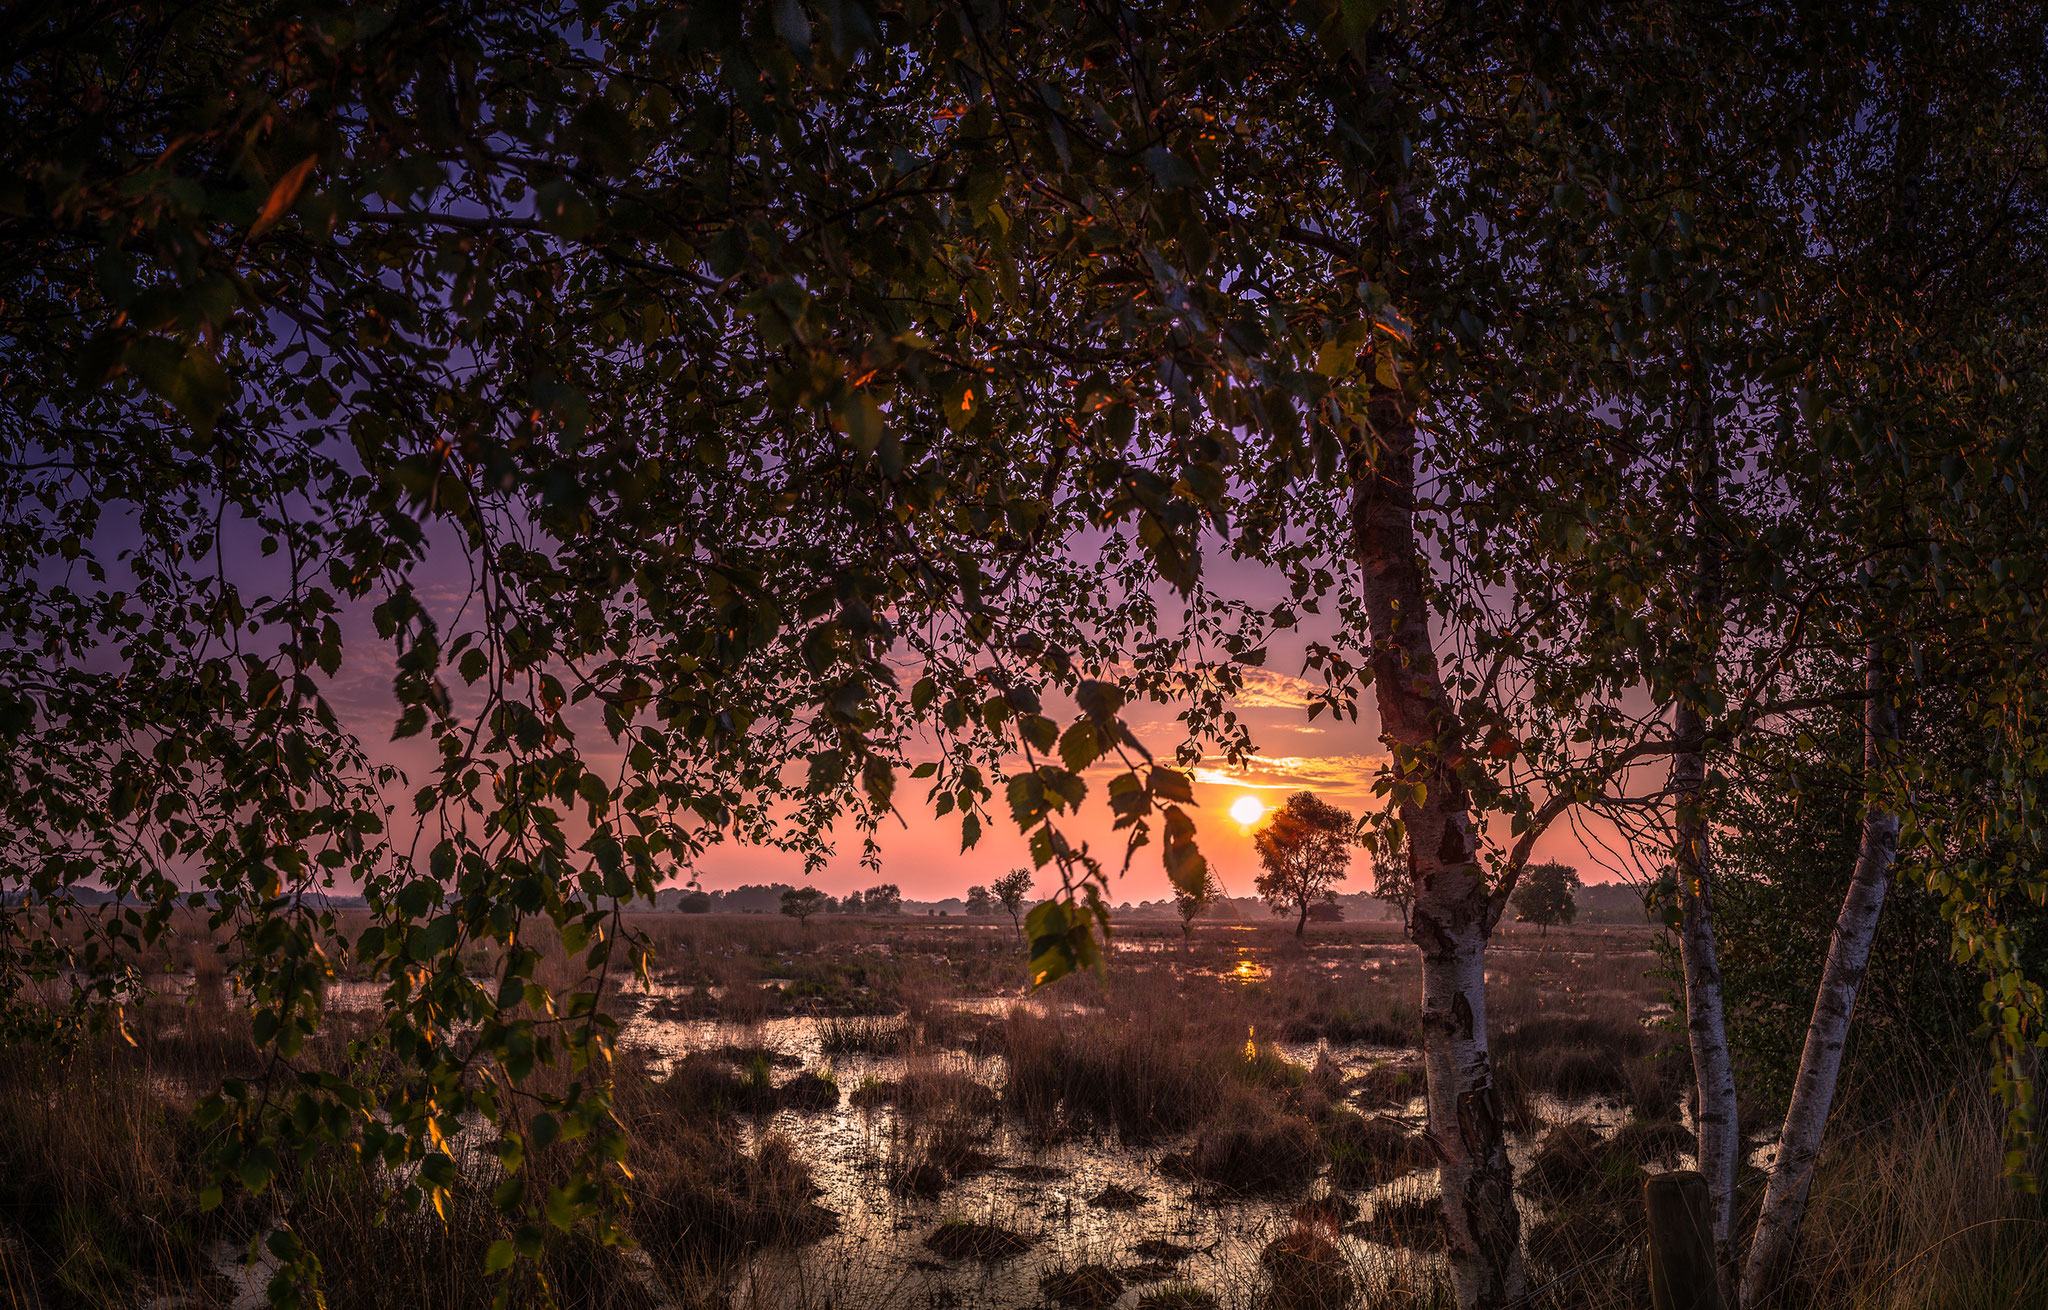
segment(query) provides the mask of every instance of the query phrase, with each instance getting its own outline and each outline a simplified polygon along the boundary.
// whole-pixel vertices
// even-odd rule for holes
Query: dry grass
[[[956,997],[1018,996],[1019,950],[1007,926],[897,923],[649,916],[663,980],[685,987],[671,1012],[740,1023],[813,1014],[822,1061],[809,1067],[777,1052],[767,1032],[740,1032],[682,1056],[657,1080],[630,1054],[618,1063],[617,1106],[633,1137],[631,1230],[644,1256],[600,1247],[581,1234],[547,1233],[538,1272],[560,1304],[604,1310],[715,1302],[769,1250],[798,1248],[830,1233],[834,1217],[792,1133],[849,1099],[902,1257],[1001,1262],[1046,1240],[1058,1251],[1022,1276],[1050,1301],[1082,1306],[1121,1282],[1123,1304],[1170,1310],[1218,1305],[1443,1305],[1441,1222],[1425,1179],[1374,1195],[1379,1184],[1430,1168],[1429,1147],[1399,1118],[1417,1093],[1414,954],[1378,925],[1317,928],[1305,950],[1277,930],[1198,930],[1189,948],[1146,949],[1148,929],[1123,934],[1108,978],[1062,987],[1058,1007],[956,1008]],[[43,1306],[132,1308],[138,1289],[186,1293],[194,1310],[228,1304],[216,1254],[286,1218],[323,1263],[333,1306],[476,1305],[484,1251],[507,1230],[487,1197],[497,1166],[481,1151],[445,1217],[407,1207],[404,1179],[320,1156],[292,1170],[287,1187],[201,1213],[206,1137],[191,1121],[192,1098],[257,1061],[225,957],[198,933],[158,949],[153,968],[193,967],[192,1002],[146,1004],[134,1014],[135,1049],[108,1043],[64,1060],[9,1051],[0,1063],[0,1197]],[[1552,1305],[1619,1310],[1642,1302],[1638,1190],[1644,1169],[1670,1166],[1692,1141],[1676,1117],[1690,1064],[1669,1031],[1644,1021],[1659,992],[1643,932],[1511,937],[1493,961],[1490,1009],[1503,1094],[1531,1126],[1550,1098],[1602,1097],[1635,1113],[1611,1138],[1571,1123],[1549,1127],[1519,1184],[1537,1208],[1527,1235],[1533,1273],[1578,1271]],[[1982,1087],[1930,1093],[1829,1150],[1817,1175],[1800,1294],[1824,1310],[2048,1304],[2048,1209],[2003,1183],[1999,1110]],[[1003,1153],[1080,1133],[1099,1143],[1157,1143],[1166,1180],[1133,1188],[1076,1175],[1068,1186],[1131,1235],[1195,1207],[1251,1196],[1282,1220],[1223,1275],[1158,1236],[1118,1251],[1071,1248],[1058,1228],[977,1200],[989,1188],[1060,1181],[1066,1170]],[[364,1019],[332,1014],[309,1059],[339,1070]],[[1344,1264],[1339,1230],[1408,1252],[1388,1269]],[[976,1216],[932,1223],[928,1201],[889,1196],[892,1182],[915,1199],[952,1190]],[[836,1293],[776,1287],[761,1304],[821,1305]],[[563,1177],[559,1157],[532,1160],[536,1182]],[[1344,1053],[1343,1068],[1317,1041],[1397,1049]]]
[[[2048,1197],[2015,1189],[2003,1173],[2002,1111],[1982,1078],[1957,1088],[1927,1091],[1898,1113],[1826,1152],[1817,1171],[1808,1226],[1800,1249],[1799,1276],[1806,1293],[1865,1310],[1947,1310],[2048,1304]],[[2037,1150],[2027,1166],[2037,1176],[2048,1167],[2048,1154]]]

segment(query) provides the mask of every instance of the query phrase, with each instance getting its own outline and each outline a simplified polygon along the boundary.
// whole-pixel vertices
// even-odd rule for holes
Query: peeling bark
[[[1724,1001],[1713,926],[1711,854],[1705,816],[1700,812],[1706,765],[1703,752],[1691,748],[1673,758],[1672,783],[1680,813],[1675,851],[1681,920],[1679,938],[1689,1045],[1695,1071],[1698,1100],[1697,1126],[1700,1170],[1708,1182],[1717,1263],[1725,1279],[1734,1271],[1733,1228],[1736,1174],[1740,1151],[1736,1083],[1726,1035]],[[1675,730],[1681,741],[1697,741],[1702,727],[1696,708],[1681,703],[1676,714]]]
[[[1740,1303],[1747,1310],[1768,1303],[1788,1281],[1815,1163],[1819,1155],[1857,994],[1865,971],[1896,856],[1900,819],[1872,801],[1867,805],[1854,874],[1834,930],[1795,1084],[1742,1282]],[[1878,654],[1874,645],[1867,656],[1864,762],[1867,788],[1875,794],[1884,745],[1896,735],[1896,712],[1883,698]]]
[[[1422,551],[1414,529],[1416,430],[1398,392],[1380,391],[1367,408],[1371,430],[1349,444],[1353,534],[1373,643],[1371,663],[1383,737],[1393,748],[1405,784],[1422,786],[1401,807],[1415,897],[1408,930],[1423,956],[1422,1020],[1430,1138],[1438,1155],[1451,1278],[1460,1310],[1497,1310],[1522,1297],[1525,1280],[1517,1212],[1497,1090],[1492,1079],[1485,1016],[1485,951],[1491,925],[1488,887],[1475,855],[1468,796],[1455,768],[1444,762],[1461,747],[1463,731],[1446,697],[1429,632]]]

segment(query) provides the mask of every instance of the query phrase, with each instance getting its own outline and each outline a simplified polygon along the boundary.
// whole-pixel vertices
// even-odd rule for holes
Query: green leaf
[[[1188,775],[1176,769],[1156,766],[1148,772],[1149,787],[1153,795],[1161,799],[1188,804],[1194,803],[1191,780]]]
[[[1051,719],[1039,714],[1029,714],[1019,719],[1019,730],[1034,749],[1042,753],[1052,749],[1060,734],[1056,724]]]
[[[1125,703],[1122,691],[1114,685],[1093,680],[1083,680],[1075,691],[1076,700],[1083,712],[1099,722],[1112,721]]]
[[[1059,751],[1063,763],[1068,770],[1077,774],[1082,772],[1104,753],[1101,737],[1093,720],[1084,718],[1071,725],[1059,741]]]
[[[814,794],[821,794],[837,786],[845,777],[846,759],[844,753],[838,750],[827,750],[810,755],[807,788]]]
[[[1014,822],[1020,830],[1027,830],[1037,825],[1048,812],[1049,806],[1044,783],[1037,771],[1015,775],[1008,783],[1007,796]]]
[[[1165,837],[1162,854],[1165,870],[1172,884],[1180,891],[1190,896],[1200,896],[1207,883],[1207,862],[1195,842],[1196,832],[1193,822],[1179,806],[1169,806],[1165,811]]]
[[[499,1239],[491,1244],[487,1251],[484,1268],[486,1275],[495,1275],[510,1267],[516,1259],[516,1252],[514,1244],[510,1239]]]
[[[1051,899],[1034,908],[1026,917],[1026,933],[1030,943],[1029,974],[1033,988],[1048,985],[1077,970],[1100,966],[1100,956],[1094,936],[1092,918],[1086,910],[1069,902]]]

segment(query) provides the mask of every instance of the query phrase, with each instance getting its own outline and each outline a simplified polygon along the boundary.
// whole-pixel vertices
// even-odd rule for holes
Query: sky
[[[1191,771],[1200,847],[1228,895],[1252,897],[1258,864],[1251,836],[1261,820],[1292,793],[1306,790],[1357,815],[1375,807],[1371,784],[1386,755],[1370,696],[1361,698],[1357,722],[1325,712],[1310,721],[1313,685],[1299,676],[1306,643],[1329,638],[1329,631],[1309,626],[1274,638],[1265,667],[1245,670],[1245,688],[1234,705],[1259,748],[1253,761],[1234,769],[1218,756],[1201,762]],[[861,835],[849,822],[837,836],[835,853],[821,870],[807,873],[801,855],[735,843],[715,847],[696,866],[697,884],[710,891],[772,881],[814,886],[834,896],[890,882],[912,900],[953,898],[1030,862],[1025,835],[1011,822],[999,783],[978,845],[963,852],[959,816],[935,817],[925,796],[928,783],[899,778],[896,812],[878,830],[879,867],[863,866]],[[426,736],[392,743],[388,727],[397,715],[391,695],[389,654],[359,614],[360,631],[348,633],[349,658],[328,691],[339,712],[363,737],[374,758],[396,764],[418,781],[430,775],[435,757]],[[1157,836],[1124,867],[1127,834],[1114,830],[1105,787],[1116,769],[1099,767],[1089,774],[1090,793],[1079,814],[1062,815],[1059,826],[1071,842],[1085,842],[1111,873],[1109,895],[1114,902],[1156,900],[1170,896]],[[451,570],[461,551],[434,549],[414,579],[447,640],[469,582]],[[1572,863],[1589,883],[1613,880],[1600,851],[1614,834],[1578,832],[1561,823],[1538,844],[1534,857]],[[1284,582],[1256,565],[1213,559],[1205,576],[1218,591],[1268,607],[1287,593]],[[1127,706],[1126,722],[1157,758],[1169,759],[1185,735],[1171,705]],[[602,731],[588,731],[580,744],[597,768],[616,767],[618,752]],[[1361,850],[1341,891],[1369,891],[1373,875]],[[1064,726],[1078,712],[1061,698],[1046,711]],[[1044,869],[1039,890],[1050,892],[1057,873]],[[460,713],[463,691],[451,675]]]
[[[1305,645],[1332,635],[1312,626],[1274,637],[1264,667],[1248,669],[1235,708],[1257,745],[1257,756],[1240,768],[1212,756],[1192,769],[1198,841],[1227,895],[1252,896],[1258,867],[1251,834],[1268,812],[1304,789],[1357,815],[1375,807],[1371,784],[1386,755],[1370,695],[1361,698],[1356,722],[1326,712],[1310,720],[1313,685],[1299,676]],[[959,816],[934,817],[922,782],[899,779],[896,810],[876,834],[880,867],[863,866],[861,834],[848,823],[824,868],[807,874],[800,855],[731,843],[712,849],[694,869],[698,886],[718,891],[750,883],[785,882],[814,885],[835,896],[887,882],[915,901],[961,896],[1030,861],[1025,837],[1011,821],[998,783],[979,845],[963,853]],[[344,664],[322,689],[345,725],[358,734],[373,762],[395,764],[410,780],[390,793],[402,830],[413,790],[431,777],[438,757],[428,735],[392,741],[397,709],[392,690],[392,651],[376,634],[370,619],[371,600],[343,612]],[[1115,768],[1090,771],[1090,792],[1079,814],[1061,816],[1059,827],[1072,843],[1085,842],[1111,873],[1109,894],[1113,902],[1155,900],[1171,895],[1156,838],[1123,868],[1127,834],[1114,830],[1105,787]],[[440,626],[444,642],[476,617],[456,622],[470,583],[463,550],[430,536],[430,548],[412,576],[418,595]],[[1588,883],[1614,880],[1618,839],[1611,829],[1586,831],[1560,823],[1538,845],[1533,857],[1572,863]],[[1219,592],[1268,608],[1286,593],[1284,582],[1250,564],[1212,559],[1205,576]],[[1126,706],[1125,721],[1156,758],[1170,760],[1185,734],[1171,705]],[[249,551],[232,571],[246,598],[281,585],[280,562]],[[582,731],[581,747],[594,768],[616,771],[621,753],[601,730]],[[1342,891],[1368,891],[1372,880],[1367,857],[1360,851]],[[1078,711],[1049,697],[1047,712],[1064,725]],[[446,675],[460,716],[469,697],[451,670]],[[686,885],[681,869],[672,885]]]

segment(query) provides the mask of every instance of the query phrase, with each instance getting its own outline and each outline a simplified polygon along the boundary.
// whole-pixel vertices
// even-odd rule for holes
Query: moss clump
[[[757,1247],[800,1244],[819,1239],[837,1227],[837,1216],[812,1201],[817,1191],[808,1168],[787,1138],[777,1133],[766,1134],[749,1153],[731,1130],[715,1126],[678,1132],[667,1141],[661,1159],[643,1163],[633,1222],[635,1234],[659,1262],[690,1264],[693,1257],[729,1257]]]
[[[956,1218],[944,1220],[924,1241],[927,1247],[945,1259],[972,1259],[985,1262],[993,1262],[1013,1258],[1029,1249],[1034,1241],[1023,1234],[997,1225]]]
[[[1123,1294],[1124,1282],[1117,1274],[1104,1266],[1090,1264],[1073,1269],[1052,1272],[1043,1276],[1040,1281],[1041,1291],[1057,1304],[1095,1309],[1111,1305]]]
[[[1332,1184],[1346,1189],[1371,1188],[1432,1165],[1436,1162],[1426,1140],[1393,1121],[1363,1116],[1349,1111],[1339,1111],[1327,1117],[1320,1126],[1320,1134],[1332,1164]]]
[[[1554,1204],[1589,1198],[1616,1203],[1631,1198],[1640,1187],[1645,1172],[1628,1153],[1602,1140],[1596,1130],[1582,1122],[1570,1122],[1552,1129],[1520,1181],[1520,1189],[1530,1197]]]
[[[1357,1294],[1357,1283],[1343,1254],[1322,1225],[1297,1223],[1266,1246],[1259,1259],[1272,1283],[1269,1304],[1276,1310],[1330,1310],[1350,1304]]]
[[[1186,1165],[1196,1177],[1241,1192],[1274,1190],[1303,1184],[1318,1172],[1327,1155],[1314,1129],[1306,1120],[1280,1112],[1263,1101],[1247,1098],[1226,1107],[1200,1134]]]
[[[836,1108],[842,1095],[839,1083],[829,1070],[808,1070],[793,1078],[780,1089],[782,1102],[800,1111],[815,1112]]]

